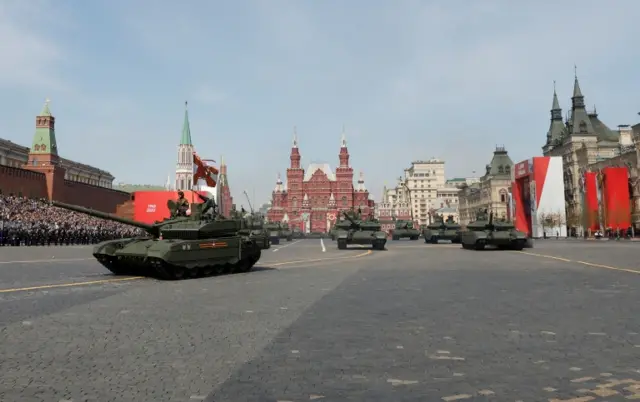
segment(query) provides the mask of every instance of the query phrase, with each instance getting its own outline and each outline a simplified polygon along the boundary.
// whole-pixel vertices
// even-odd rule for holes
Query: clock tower
[[[47,99],[41,112],[36,118],[36,128],[32,143],[25,168],[32,171],[43,173],[46,178],[49,199],[63,200],[64,193],[65,169],[59,165],[59,157],[55,133],[55,118],[52,114],[49,107],[50,101]]]

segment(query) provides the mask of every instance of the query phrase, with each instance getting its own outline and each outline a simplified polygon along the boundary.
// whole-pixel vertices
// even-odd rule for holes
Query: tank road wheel
[[[395,241],[400,240],[400,237],[398,236],[394,236],[396,235],[392,236],[392,240]]]
[[[484,242],[482,240],[478,240],[475,244],[475,250],[481,251],[479,250],[484,250],[485,246]]]
[[[430,238],[432,244],[438,244],[438,237],[436,236],[432,236],[431,239]]]
[[[418,240],[419,236],[414,236],[410,237],[410,240],[414,241]]]
[[[381,241],[374,241],[372,245],[372,248],[375,250],[384,250],[385,248],[385,243]]]
[[[292,236],[289,236],[289,238],[288,236],[286,240],[288,241],[292,241]]]
[[[337,241],[338,249],[342,250],[347,249],[347,244],[346,239],[338,239]]]

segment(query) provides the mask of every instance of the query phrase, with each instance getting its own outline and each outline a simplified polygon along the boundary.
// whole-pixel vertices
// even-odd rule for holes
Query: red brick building
[[[105,171],[60,157],[56,141],[55,118],[51,112],[47,101],[42,111],[35,119],[36,126],[31,148],[21,146],[5,140],[0,140],[0,193],[20,195],[33,198],[45,198],[84,206],[111,213],[116,212],[118,206],[131,199],[131,194],[110,188],[114,177]]]
[[[227,166],[224,162],[224,159],[222,159],[220,165],[218,181],[216,186],[218,190],[217,195],[217,201],[219,205],[219,212],[224,216],[229,217],[230,213],[233,203],[233,197],[231,196],[230,189],[227,176]]]
[[[362,172],[356,186],[353,185],[353,170],[349,163],[349,156],[346,140],[343,135],[339,156],[339,164],[334,173],[328,164],[311,163],[306,170],[300,167],[301,156],[299,152],[297,139],[295,135],[290,156],[290,166],[287,170],[287,182],[285,186],[279,174],[272,196],[272,204],[267,214],[267,219],[271,222],[287,222],[292,228],[296,227],[305,232],[327,232],[335,223],[341,210],[361,209],[364,217],[373,213],[374,204],[369,198],[369,193],[364,184]]]

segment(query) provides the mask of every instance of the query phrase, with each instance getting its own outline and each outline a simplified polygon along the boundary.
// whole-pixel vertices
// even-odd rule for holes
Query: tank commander
[[[187,216],[187,212],[189,209],[189,203],[186,199],[183,191],[179,191],[178,194],[178,198],[176,201],[176,210],[174,211],[176,216]]]

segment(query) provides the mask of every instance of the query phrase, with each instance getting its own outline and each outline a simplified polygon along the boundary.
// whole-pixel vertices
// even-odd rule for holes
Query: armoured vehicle
[[[463,249],[483,250],[487,246],[497,247],[499,249],[521,250],[527,245],[528,240],[525,234],[515,229],[514,223],[503,221],[494,221],[493,212],[490,213],[487,220],[487,210],[477,213],[477,220],[468,224],[466,230],[462,232],[461,240]]]
[[[422,231],[425,243],[430,243],[437,244],[439,240],[449,240],[453,243],[461,243],[461,236],[462,230],[460,225],[454,221],[453,215],[449,215],[445,221],[441,215],[434,215],[434,222],[426,226]]]
[[[413,222],[402,220],[397,220],[395,226],[392,236],[392,240],[399,240],[404,238],[408,238],[411,240],[418,240],[420,235],[420,231],[413,227]]]
[[[280,243],[280,239],[284,238],[289,241],[293,240],[292,239],[292,232],[285,232],[280,222],[271,222],[264,225],[265,230],[269,233],[270,243],[276,245]]]
[[[74,205],[53,201],[54,206],[84,214],[137,227],[146,231],[147,235],[138,237],[104,241],[94,246],[93,255],[100,263],[116,275],[132,275],[147,276],[163,279],[174,280],[215,275],[219,274],[249,272],[261,257],[261,248],[251,236],[241,233],[245,222],[241,219],[230,219],[222,217],[217,213],[214,200],[198,194],[205,202],[201,204],[191,204],[191,216],[181,216],[173,212],[169,218],[151,225]],[[166,205],[172,211],[177,210],[175,202],[171,200]]]
[[[340,230],[336,235],[338,249],[347,249],[347,245],[372,245],[372,248],[378,250],[384,250],[387,239],[387,236],[385,232],[381,230],[381,224],[374,220],[365,221],[357,219],[343,211],[343,214],[349,224],[349,228],[346,230]]]
[[[244,225],[240,233],[248,235],[263,249],[270,249],[271,243],[269,233],[265,230],[264,225],[264,217],[258,213],[253,212],[244,216]]]
[[[236,215],[235,218],[242,218],[244,221],[244,225],[241,234],[248,235],[263,249],[269,249],[271,245],[270,237],[268,232],[264,227],[265,218],[262,214],[255,212],[248,195],[246,191],[243,192],[248,202],[251,211],[248,215],[242,206],[239,215],[236,211],[231,213]]]
[[[347,220],[344,219],[337,221],[333,227],[331,229],[329,234],[330,236],[332,241],[335,241],[341,232],[345,232],[348,231],[351,226],[351,223]]]
[[[288,224],[289,223],[283,223],[281,224],[282,228],[282,237],[286,239],[287,241],[291,241],[293,238],[293,232],[290,228]]]

